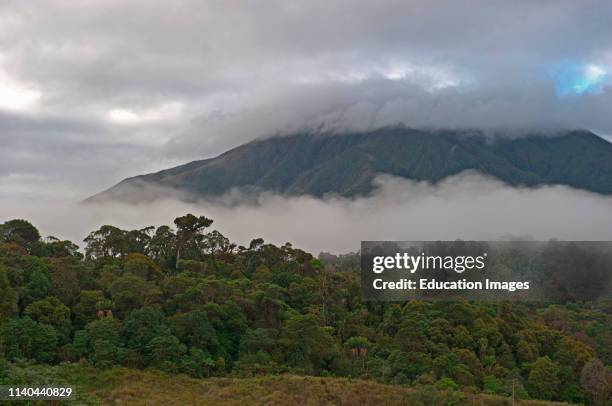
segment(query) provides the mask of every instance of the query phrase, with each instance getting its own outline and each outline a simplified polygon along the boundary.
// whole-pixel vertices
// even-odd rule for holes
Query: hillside
[[[513,392],[519,398],[600,404],[609,401],[612,327],[611,302],[542,303],[445,301],[363,302],[358,255],[324,255],[319,259],[288,243],[279,247],[254,238],[247,246],[237,246],[216,230],[208,231],[213,223],[208,217],[189,214],[176,218],[173,225],[125,230],[106,224],[87,235],[82,253],[69,241],[42,239],[38,230],[26,220],[15,219],[0,224],[0,385],[36,382],[76,384],[104,402],[163,403],[178,399],[177,404],[192,404],[209,399],[218,403],[302,403],[307,396],[318,404],[398,404],[413,396],[426,396],[421,404],[467,404],[463,400],[451,403],[428,399],[441,391],[461,400],[479,393],[478,399],[494,394],[508,399]]]
[[[488,138],[479,132],[437,131],[425,131],[396,127],[366,133],[339,135],[301,134],[254,141],[228,151],[214,158],[197,161],[155,173],[129,178],[87,200],[97,201],[106,199],[135,202],[160,197],[159,187],[175,189],[177,193],[194,198],[219,196],[233,189],[252,191],[270,191],[286,195],[309,195],[320,197],[329,194],[351,197],[369,194],[373,189],[372,181],[377,174],[387,174],[413,180],[435,182],[467,170],[475,170],[513,185],[534,186],[544,184],[563,184],[603,194],[612,194],[612,144],[588,131],[571,131],[552,136],[534,135]]]

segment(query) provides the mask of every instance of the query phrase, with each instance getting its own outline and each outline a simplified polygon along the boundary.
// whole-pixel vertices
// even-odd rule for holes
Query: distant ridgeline
[[[569,131],[548,135],[529,133],[521,135],[489,137],[478,131],[454,130],[429,131],[395,127],[364,133],[336,135],[322,134],[299,134],[253,141],[230,150],[214,158],[197,161],[155,173],[128,178],[109,189],[88,199],[87,201],[114,200],[133,202],[144,201],[168,195],[168,189],[176,191],[176,196],[193,199],[218,197],[233,189],[248,191],[268,191],[286,195],[307,195],[322,197],[329,194],[350,197],[367,195],[373,191],[373,180],[380,173],[408,179],[435,183],[463,171],[472,170],[497,178],[513,186],[534,186],[548,184],[566,185],[602,194],[612,194],[612,144],[588,131]]]

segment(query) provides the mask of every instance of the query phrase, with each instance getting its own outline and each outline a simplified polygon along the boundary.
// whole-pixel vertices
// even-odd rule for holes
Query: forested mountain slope
[[[499,179],[511,185],[561,184],[604,194],[612,194],[612,144],[588,131],[571,131],[553,135],[527,134],[521,136],[489,138],[480,132],[456,131],[425,131],[397,127],[365,133],[337,135],[303,134],[254,141],[230,150],[215,158],[197,161],[155,173],[126,179],[108,190],[89,199],[90,201],[113,200],[136,202],[158,197],[149,186],[174,189],[177,195],[194,198],[219,196],[232,189],[251,191],[269,191],[287,195],[309,195],[320,197],[329,194],[351,197],[369,194],[373,188],[372,181],[377,174],[387,174],[413,180],[435,182],[467,170],[474,170]]]

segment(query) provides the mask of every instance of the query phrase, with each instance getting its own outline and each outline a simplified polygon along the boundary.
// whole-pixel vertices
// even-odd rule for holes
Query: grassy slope
[[[65,404],[177,405],[318,405],[323,404],[346,405],[428,405],[432,404],[463,405],[511,405],[510,399],[496,396],[438,392],[431,390],[379,384],[369,381],[338,378],[325,378],[290,375],[270,376],[243,379],[229,378],[194,379],[183,375],[170,375],[157,371],[146,371],[118,368],[103,370],[77,364],[65,364],[57,367],[39,366],[30,366],[21,370],[26,374],[25,381],[32,383],[44,381],[76,385],[80,402],[70,402]],[[519,405],[551,405],[555,403],[536,401],[522,401]]]

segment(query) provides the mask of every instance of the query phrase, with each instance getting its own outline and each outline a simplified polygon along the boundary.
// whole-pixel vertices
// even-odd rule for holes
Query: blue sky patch
[[[580,95],[586,93],[599,91],[606,77],[607,73],[602,67],[595,65],[584,65],[573,63],[566,63],[556,70],[553,75],[556,91],[559,96],[566,96],[574,94]]]

